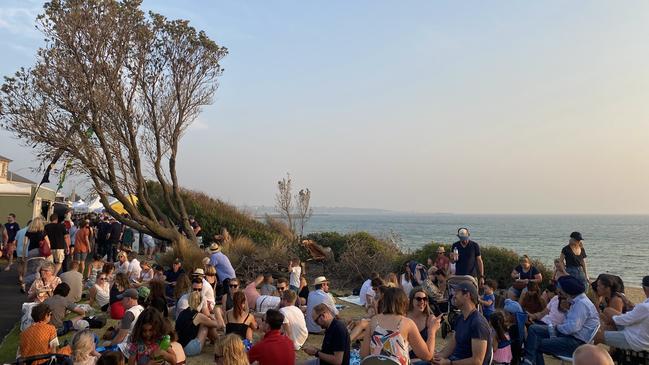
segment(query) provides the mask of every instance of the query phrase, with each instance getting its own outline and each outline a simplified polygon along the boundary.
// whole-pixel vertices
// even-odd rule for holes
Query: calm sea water
[[[449,243],[456,241],[455,233],[459,227],[468,227],[472,235],[472,239],[483,245],[494,245],[504,247],[540,260],[551,268],[554,259],[558,257],[563,246],[567,244],[569,234],[573,231],[580,231],[585,239],[584,243],[588,257],[587,261],[590,278],[595,278],[599,273],[608,272],[621,276],[627,286],[640,287],[641,278],[649,273],[649,216],[559,215],[481,215],[401,214],[391,213],[372,215],[313,215],[305,230],[309,232],[337,231],[342,233],[365,231],[381,236],[385,236],[394,233],[400,238],[400,245],[405,249],[416,249],[431,241]]]

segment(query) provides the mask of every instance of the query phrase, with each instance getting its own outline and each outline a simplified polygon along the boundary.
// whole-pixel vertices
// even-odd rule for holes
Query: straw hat
[[[205,274],[204,270],[202,268],[198,268],[194,270],[193,275],[196,276],[204,276]]]
[[[329,282],[327,278],[324,276],[320,276],[314,279],[314,284],[312,285],[319,285],[326,282],[328,283]]]
[[[440,246],[438,247],[436,252],[439,253],[445,253],[445,249],[444,246]]]
[[[209,246],[208,251],[211,253],[216,253],[221,251],[221,248],[219,244],[215,242]]]

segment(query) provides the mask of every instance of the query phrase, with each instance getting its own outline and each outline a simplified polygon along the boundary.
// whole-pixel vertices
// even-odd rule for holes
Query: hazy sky
[[[328,1],[149,1],[144,6],[172,18],[184,18],[230,50],[214,104],[207,108],[182,143],[179,174],[182,184],[239,205],[272,204],[277,180],[290,171],[297,187],[310,187],[313,205],[379,208],[421,212],[506,213],[649,213],[649,1],[572,1]],[[3,0],[0,4],[0,75],[12,74],[18,67],[31,65],[42,37],[32,28],[41,3],[19,0]],[[0,154],[14,159],[14,170],[34,164],[30,151],[0,131]]]

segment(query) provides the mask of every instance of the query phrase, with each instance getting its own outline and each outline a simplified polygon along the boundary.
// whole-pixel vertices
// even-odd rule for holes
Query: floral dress
[[[127,350],[129,357],[134,356],[136,361],[136,365],[147,365],[150,360],[154,360],[154,354],[159,350],[159,344],[155,341],[148,343],[141,341],[131,342],[128,347]]]

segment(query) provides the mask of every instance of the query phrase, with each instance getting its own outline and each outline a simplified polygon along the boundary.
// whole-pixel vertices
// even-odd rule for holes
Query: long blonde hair
[[[93,355],[89,354],[95,349],[94,338],[93,334],[90,330],[86,329],[76,333],[73,337],[71,346],[72,348],[72,355],[75,363],[79,362],[83,362]]]
[[[44,231],[44,218],[40,216],[36,217],[35,217],[29,225],[28,230],[30,232],[40,232]]]
[[[215,346],[215,357],[218,356],[221,360],[220,364],[225,365],[249,365],[249,361],[245,352],[242,340],[237,334],[228,334],[219,341]]]

